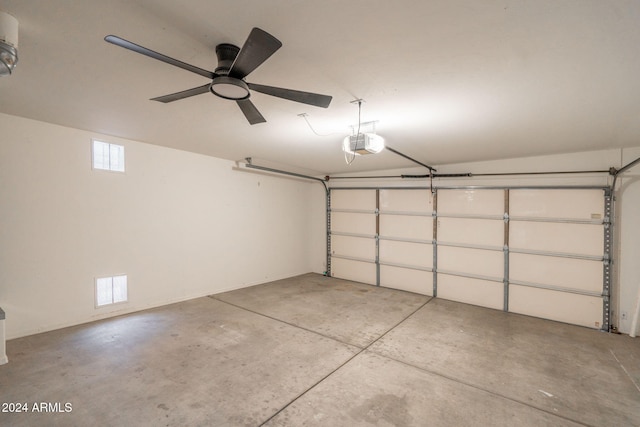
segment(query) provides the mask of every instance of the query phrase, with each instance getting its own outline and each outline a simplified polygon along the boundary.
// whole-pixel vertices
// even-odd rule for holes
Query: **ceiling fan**
[[[209,92],[219,97],[235,101],[251,125],[267,122],[255,106],[250,100],[250,90],[285,99],[310,105],[327,108],[332,100],[331,96],[257,84],[247,82],[243,80],[282,46],[281,42],[270,34],[258,28],[253,28],[241,49],[231,44],[220,44],[215,48],[219,66],[213,71],[209,71],[172,58],[113,35],[106,36],[105,41],[200,75],[209,78],[211,82],[198,87],[150,99],[156,101],[166,103]]]

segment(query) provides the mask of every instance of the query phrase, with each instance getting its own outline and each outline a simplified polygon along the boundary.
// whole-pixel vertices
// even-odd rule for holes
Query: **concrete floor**
[[[28,403],[29,413],[0,413],[1,426],[306,426],[640,426],[640,340],[428,297],[310,274],[89,324],[8,341],[9,363],[0,367],[0,403]],[[41,402],[53,403],[61,412],[35,413],[32,406]],[[71,403],[71,412],[64,412],[66,403]]]

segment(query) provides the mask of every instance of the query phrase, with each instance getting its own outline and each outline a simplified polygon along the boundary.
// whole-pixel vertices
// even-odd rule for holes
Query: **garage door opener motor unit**
[[[348,136],[348,142],[348,152],[354,153],[362,155],[379,153],[384,147],[384,143],[381,137],[375,134],[367,133],[358,133],[360,134]]]

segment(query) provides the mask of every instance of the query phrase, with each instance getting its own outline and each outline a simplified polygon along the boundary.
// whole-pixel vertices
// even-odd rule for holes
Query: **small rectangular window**
[[[92,150],[93,158],[93,169],[107,170],[121,172],[125,172],[124,151],[124,146],[104,142],[96,140],[93,140]]]
[[[95,292],[96,298],[96,307],[119,303],[127,301],[127,275],[122,275],[120,276],[97,278],[96,281],[96,288]]]

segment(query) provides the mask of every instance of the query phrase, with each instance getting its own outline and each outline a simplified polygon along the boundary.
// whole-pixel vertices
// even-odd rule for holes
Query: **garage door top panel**
[[[366,210],[375,211],[376,207],[376,190],[341,190],[331,189],[331,209]]]
[[[438,205],[437,210],[439,215],[453,214],[454,215],[495,215],[500,216],[504,215],[504,190],[495,190],[462,189],[458,190],[439,190],[437,195],[438,199]]]
[[[509,196],[510,206],[510,216],[517,217],[552,218],[589,220],[603,219],[604,199],[602,190],[539,190],[510,190]]]
[[[431,214],[433,210],[433,201],[430,191],[402,190],[385,189],[380,191],[380,212],[406,212]]]

